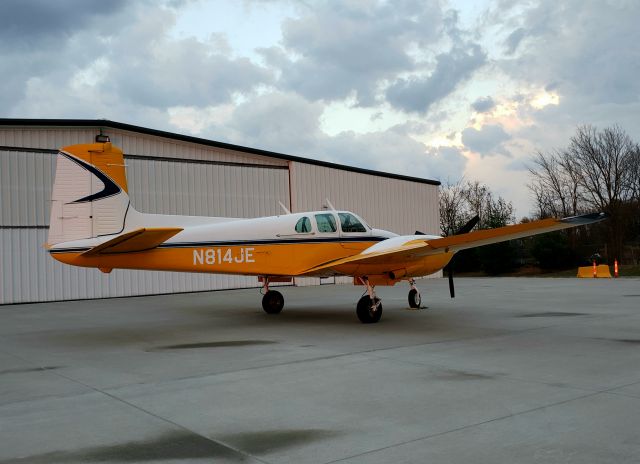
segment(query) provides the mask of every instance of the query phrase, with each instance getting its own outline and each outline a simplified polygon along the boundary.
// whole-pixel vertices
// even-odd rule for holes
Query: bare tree
[[[571,160],[570,154],[566,151],[554,151],[547,153],[537,152],[533,159],[533,166],[529,168],[533,180],[529,187],[535,197],[540,217],[564,217],[578,214],[580,199],[580,176]]]
[[[476,180],[477,181],[468,181],[463,188],[463,196],[472,215],[478,215],[482,221],[485,215],[485,210],[487,203],[487,196],[490,192],[488,187]]]
[[[516,221],[513,213],[514,209],[512,203],[505,200],[500,196],[495,200],[490,191],[486,196],[485,217],[481,224],[481,228],[492,228],[501,227]]]
[[[631,198],[632,192],[628,187],[630,183],[630,173],[628,169],[635,151],[636,145],[626,133],[618,126],[607,128],[599,132],[593,126],[580,126],[571,141],[568,149],[569,161],[574,167],[579,177],[579,181],[586,194],[585,201],[593,207],[606,209]]]
[[[478,181],[468,181],[463,184],[462,179],[455,183],[449,183],[440,188],[440,222],[442,233],[446,235],[453,235],[472,217],[476,215],[480,217],[479,228],[491,228],[503,226],[514,222],[513,205],[499,196],[495,198],[489,187]]]
[[[629,208],[639,191],[640,156],[638,147],[620,127],[614,126],[600,131],[591,126],[580,126],[570,141],[569,146],[564,150],[545,153],[539,152],[534,156],[533,165],[530,169],[533,178],[529,187],[534,196],[540,216],[568,216],[578,214],[586,210],[604,211],[610,215],[610,219],[606,224],[608,236],[608,257],[621,259],[625,229],[629,215]],[[575,235],[580,231],[574,231],[569,234],[572,246],[575,242]]]
[[[633,151],[627,159],[627,164],[625,168],[629,172],[628,181],[629,182],[628,189],[630,190],[632,198],[635,203],[640,203],[640,145],[635,144]]]
[[[633,193],[629,186],[633,184],[629,167],[635,154],[636,145],[626,133],[618,126],[610,127],[600,131],[591,126],[580,126],[575,136],[571,138],[568,150],[570,163],[578,174],[579,183],[584,195],[584,202],[590,208],[603,211],[609,214],[611,219],[607,222],[608,236],[608,258],[622,258],[625,225],[627,221],[626,212],[629,201],[633,198]]]
[[[439,195],[440,225],[442,234],[446,236],[453,235],[463,225],[466,215],[466,207],[464,203],[465,200],[463,195],[462,178],[454,183],[447,183],[440,188]]]
[[[479,228],[482,229],[500,227],[514,222],[512,202],[508,202],[499,196],[496,199],[488,186],[477,181],[468,181],[463,188],[463,194],[470,212],[469,216],[479,215],[480,219]]]

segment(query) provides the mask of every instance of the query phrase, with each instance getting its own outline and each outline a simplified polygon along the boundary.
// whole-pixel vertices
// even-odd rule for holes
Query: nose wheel
[[[265,276],[264,283],[262,289],[263,294],[262,303],[263,310],[268,314],[277,314],[281,312],[284,306],[284,299],[283,295],[279,292],[274,290],[269,290],[268,286],[269,282],[269,278]]]
[[[411,279],[409,282],[410,286],[410,290],[408,295],[408,299],[409,307],[413,309],[421,309],[421,296],[418,290],[415,285],[415,280]]]

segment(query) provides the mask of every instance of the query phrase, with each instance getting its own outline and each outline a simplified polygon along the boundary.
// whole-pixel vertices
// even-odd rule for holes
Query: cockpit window
[[[336,222],[334,216],[331,214],[316,214],[315,216],[318,228],[318,232],[327,233],[336,232],[337,228],[336,227]]]
[[[338,213],[340,219],[342,231],[346,233],[355,232],[365,232],[367,231],[365,227],[353,214],[347,213]]]
[[[311,226],[311,222],[309,218],[307,217],[301,217],[297,222],[295,226],[295,231],[298,233],[309,233],[312,231]]]

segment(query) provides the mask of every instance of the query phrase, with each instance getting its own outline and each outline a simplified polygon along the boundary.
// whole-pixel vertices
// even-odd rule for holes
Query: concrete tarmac
[[[211,463],[560,463],[640,463],[640,279],[457,278],[457,299],[449,299],[446,279],[421,280],[418,284],[428,310],[407,310],[407,285],[378,289],[385,309],[380,324],[362,325],[355,316],[355,304],[363,289],[354,286],[284,287],[285,308],[279,316],[263,314],[257,289],[190,294],[8,306],[0,306],[0,462],[5,463]]]

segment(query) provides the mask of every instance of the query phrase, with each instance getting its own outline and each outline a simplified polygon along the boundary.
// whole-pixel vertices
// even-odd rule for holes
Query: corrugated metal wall
[[[96,270],[66,266],[50,258],[43,248],[48,232],[50,198],[55,170],[55,153],[33,152],[6,147],[52,150],[71,144],[92,142],[98,131],[82,129],[0,129],[0,167],[0,255],[0,303],[12,303],[182,292],[255,286],[258,281],[253,277],[143,271],[115,270],[107,275]],[[166,140],[161,138],[139,134],[137,138],[123,131],[103,130],[125,151],[130,198],[135,208],[148,213],[243,217],[254,217],[282,213],[278,201],[289,205],[288,169],[286,161],[242,153],[235,157],[229,151]]]
[[[295,194],[292,200],[293,211],[302,211],[322,208],[327,197],[336,209],[345,209],[357,213],[373,227],[392,231],[401,234],[412,234],[417,230],[430,234],[439,234],[438,186],[433,185],[328,168],[322,166],[293,162],[291,168],[291,178],[292,190]]]
[[[278,201],[291,206],[293,211],[321,209],[325,198],[329,198],[336,208],[354,210],[373,226],[401,233],[412,233],[417,229],[427,233],[438,233],[437,186],[335,169],[213,147],[105,127],[103,133],[110,136],[113,143],[123,149],[126,159],[129,190],[133,206],[140,211],[152,213],[213,216],[254,217],[281,213]],[[73,144],[92,142],[99,130],[90,128],[20,127],[0,127],[0,164],[0,303],[12,303],[182,292],[256,286],[256,277],[246,277],[164,272],[114,270],[111,274],[64,265],[50,258],[41,245],[46,242],[50,197],[55,169],[55,154],[46,151]],[[319,279],[296,279],[299,285],[318,284]],[[289,177],[293,197],[290,202]]]

